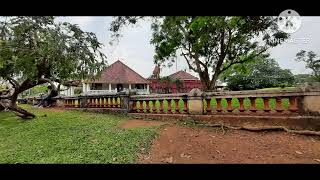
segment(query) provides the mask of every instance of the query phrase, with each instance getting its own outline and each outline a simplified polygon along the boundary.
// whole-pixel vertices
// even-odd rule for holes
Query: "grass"
[[[256,98],[256,108],[259,110],[263,110],[264,105],[263,100],[262,98]],[[289,105],[289,99],[287,98],[282,98],[282,106],[284,109],[288,109]],[[273,110],[274,110],[276,106],[276,102],[275,98],[270,98],[269,103],[270,109]],[[244,102],[244,107],[247,111],[250,108],[251,104],[249,99],[245,97]],[[232,107],[235,109],[239,108],[239,102],[237,98],[233,98],[232,101]],[[214,111],[216,109],[217,105],[216,99],[214,98],[212,98],[210,102],[211,107]],[[221,101],[221,104],[223,111],[226,111],[227,107],[227,101],[224,97]],[[168,110],[168,101],[166,100],[164,100],[163,107],[165,114]],[[179,103],[179,111],[182,112],[183,110],[183,102],[180,98]],[[171,107],[174,113],[176,107],[174,101],[171,101]],[[160,102],[158,101],[156,101],[156,112],[159,112]],[[143,101],[143,111],[146,112],[146,101]],[[206,101],[202,101],[204,102],[204,109],[208,108],[207,107],[207,105]],[[149,102],[149,107],[152,108],[153,106],[152,102]],[[140,106],[140,103],[141,102],[137,103],[137,107],[139,110]]]
[[[126,121],[129,117],[118,115],[111,115],[74,111],[55,112],[44,109],[36,109],[29,106],[23,106],[27,109],[37,115],[36,119],[25,121],[20,119],[10,112],[0,112],[0,163],[8,163],[12,164],[19,163],[97,163],[135,163],[140,152],[143,147],[147,151],[150,147],[153,139],[156,137],[158,128],[152,127],[144,128],[123,129],[119,128],[119,123]]]

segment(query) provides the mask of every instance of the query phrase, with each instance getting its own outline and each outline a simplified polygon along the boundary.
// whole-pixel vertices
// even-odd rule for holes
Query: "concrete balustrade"
[[[196,115],[207,114],[207,115],[214,114],[275,114],[279,115],[284,114],[297,114],[320,115],[320,90],[308,91],[273,91],[236,91],[214,92],[203,92],[198,89],[194,89],[188,93],[168,94],[144,95],[118,95],[99,95],[71,97],[64,97],[63,100],[64,107],[69,108],[76,108],[123,109],[130,113],[140,113],[173,114],[192,114]],[[286,101],[286,106],[282,103]]]

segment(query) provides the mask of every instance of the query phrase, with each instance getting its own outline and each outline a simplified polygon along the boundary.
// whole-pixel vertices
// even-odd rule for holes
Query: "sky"
[[[109,43],[111,39],[111,33],[109,29],[112,17],[108,16],[72,16],[70,17],[59,17],[56,21],[66,21],[80,26],[82,30],[95,33],[99,41],[104,44],[103,51],[107,57],[108,64],[111,64],[116,61],[120,60],[144,77],[146,78],[151,75],[154,67],[153,59],[154,53],[154,47],[150,43],[152,35],[150,24],[150,22],[142,22],[137,25],[125,27],[121,32],[122,36],[117,44],[111,45]],[[296,53],[303,49],[307,51],[311,50],[320,55],[320,17],[302,16],[302,24],[298,31],[294,32],[288,40],[282,44],[269,50],[270,57],[275,59],[282,68],[291,70],[293,74],[310,73],[311,71],[305,68],[305,64],[302,62],[296,62],[295,57]],[[198,75],[190,70],[188,70],[188,66],[183,58],[178,58],[177,63],[170,68],[164,68],[160,71],[162,76],[168,75],[180,70],[184,70],[198,77]]]

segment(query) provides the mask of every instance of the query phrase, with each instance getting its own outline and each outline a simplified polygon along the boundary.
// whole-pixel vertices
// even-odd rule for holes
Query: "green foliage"
[[[85,32],[80,29],[78,25],[71,24],[66,22],[56,23],[54,17],[48,16],[20,16],[18,17],[11,17],[6,21],[0,21],[0,76],[5,79],[12,78],[18,78],[19,82],[34,80],[33,86],[38,84],[37,80],[42,77],[48,78],[57,81],[65,81],[69,80],[90,78],[95,76],[105,65],[105,56],[101,51],[102,44],[98,40],[95,34],[91,32]]]
[[[130,119],[126,116],[91,113],[75,111],[65,111],[62,113],[58,113],[51,110],[41,109],[36,109],[26,106],[26,109],[36,114],[37,118],[32,121],[22,121],[17,119],[12,113],[6,112],[0,112],[0,163],[7,163],[11,164],[20,163],[28,164],[41,163],[47,164],[58,163],[67,164],[86,163],[135,163],[142,148],[148,149],[151,145],[152,141],[157,135],[157,128],[153,127],[149,127],[126,129],[119,128],[119,125]]]
[[[268,48],[276,46],[289,36],[278,30],[276,23],[276,18],[264,16],[234,16],[230,17],[222,16],[166,16],[159,20],[152,23],[153,36],[151,42],[155,47],[155,54],[154,59],[156,64],[166,64],[170,67],[175,60],[177,55],[182,55],[187,62],[190,69],[198,73],[201,80],[206,85],[205,89],[210,89],[214,88],[215,83],[221,73],[235,64],[239,64],[251,60],[260,55],[265,55]],[[113,21],[111,30],[115,32],[119,31],[120,24],[125,25],[129,23],[133,19],[137,19],[142,17],[123,17],[118,18]],[[257,39],[257,37],[263,37],[259,45]],[[210,78],[211,73],[215,74]],[[116,28],[112,27],[117,24]]]
[[[160,77],[158,78],[159,82],[164,83],[171,84],[175,81],[168,76],[164,76],[166,77]]]
[[[296,74],[298,75],[294,75],[295,80],[295,84],[299,85],[309,82],[316,82],[316,79],[313,75],[309,74]]]
[[[183,87],[183,83],[180,79],[176,79],[175,82],[178,92],[180,92],[180,91]]]
[[[286,69],[281,69],[277,62],[275,60],[271,59],[260,58],[250,63],[240,65],[236,66],[231,70],[226,73],[223,77],[227,83],[227,88],[231,90],[251,90],[265,88],[275,87],[279,87],[279,86],[283,88],[288,86],[292,86],[294,83],[294,77],[290,70]]]
[[[24,91],[21,95],[23,96],[21,97],[32,96],[36,96],[40,94],[46,94],[48,91],[48,85],[40,85],[36,86],[32,88],[28,91]]]
[[[313,80],[316,81],[320,82],[320,60],[317,54],[316,54],[312,51],[307,52],[303,50],[302,50],[296,54],[296,60],[298,61],[302,61],[306,63],[306,68],[308,68],[312,70],[312,73],[314,77]]]
[[[76,89],[75,87],[74,94],[76,95],[80,95],[82,92],[82,88],[77,87]]]

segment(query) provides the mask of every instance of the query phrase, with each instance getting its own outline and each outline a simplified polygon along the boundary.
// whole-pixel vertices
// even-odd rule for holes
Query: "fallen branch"
[[[198,125],[202,125],[210,127],[221,127],[222,131],[223,129],[223,133],[224,135],[224,131],[223,127],[235,130],[240,130],[255,131],[285,131],[289,133],[301,134],[302,135],[313,135],[320,136],[320,131],[302,130],[292,130],[282,126],[270,126],[258,127],[240,126],[236,127],[234,126],[230,126],[220,123],[218,124],[200,124]]]

